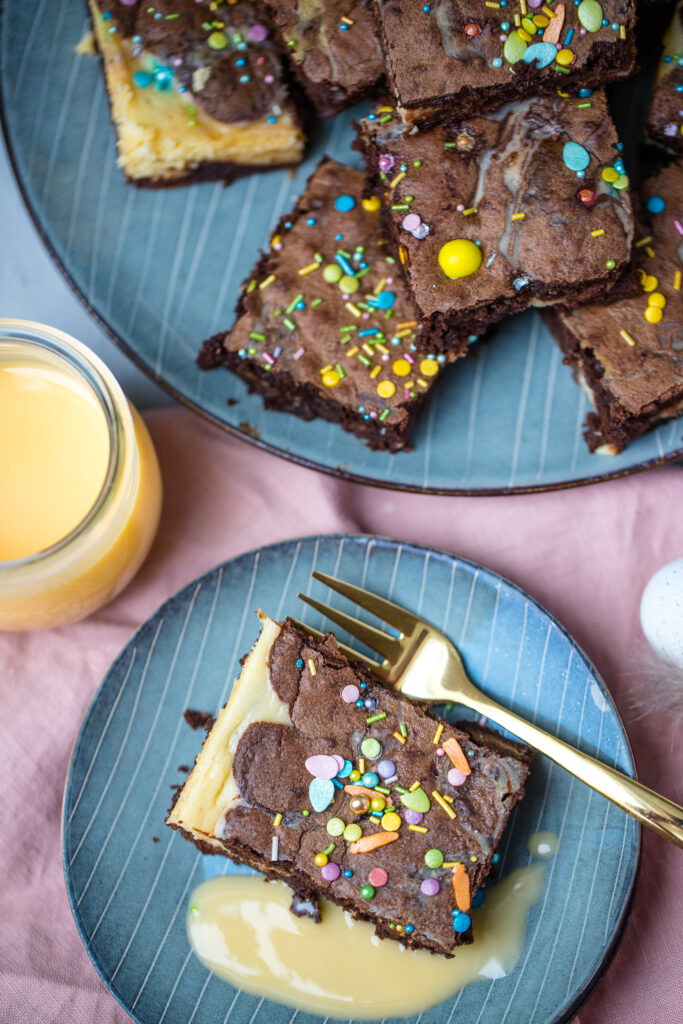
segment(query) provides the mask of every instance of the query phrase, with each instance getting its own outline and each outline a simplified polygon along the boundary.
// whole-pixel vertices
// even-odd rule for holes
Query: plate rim
[[[374,542],[416,551],[428,558],[434,555],[462,564],[510,587],[523,599],[529,601],[549,619],[583,660],[607,698],[616,717],[631,765],[633,779],[638,780],[637,767],[628,733],[618,708],[607,685],[591,659],[567,629],[540,601],[518,584],[494,570],[474,560],[434,546],[379,535],[335,532],[328,534],[310,534],[257,546],[218,563],[182,585],[159,604],[127,639],[110,664],[87,705],[74,738],[63,788],[60,813],[60,850],[65,887],[71,913],[80,938],[91,962],[108,991],[136,1024],[149,1024],[130,1009],[116,992],[96,957],[82,927],[72,886],[66,852],[66,841],[69,824],[66,814],[67,797],[69,793],[77,750],[91,715],[115,667],[133,642],[145,631],[149,631],[163,609],[189,592],[200,582],[228,566],[254,557],[258,553],[320,540],[349,540],[368,545]],[[643,838],[642,826],[638,825],[635,840],[635,864],[629,888],[609,943],[595,969],[566,1010],[553,1020],[553,1024],[568,1024],[582,1005],[586,1002],[614,959],[631,916],[635,891],[641,869]]]
[[[610,472],[552,483],[478,488],[439,487],[410,484],[370,477],[336,466],[326,466],[308,457],[281,448],[221,419],[184,394],[154,370],[90,303],[57,253],[39,216],[30,199],[20,171],[11,136],[8,113],[9,105],[3,90],[3,75],[0,67],[0,124],[12,172],[25,208],[44,247],[70,289],[93,320],[124,354],[148,377],[179,404],[228,434],[271,454],[303,467],[349,482],[391,491],[448,496],[488,497],[549,492],[574,488],[629,476],[683,459],[683,445],[668,454]],[[0,0],[0,34],[3,28],[2,15],[9,5],[8,0]],[[128,183],[128,188],[135,188],[134,184]],[[494,332],[500,325],[494,325]]]

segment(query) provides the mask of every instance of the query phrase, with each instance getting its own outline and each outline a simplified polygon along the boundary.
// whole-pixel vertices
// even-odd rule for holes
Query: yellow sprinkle
[[[522,15],[526,15],[528,13],[527,6],[525,0],[520,0],[520,11]]]
[[[452,869],[456,866],[458,862],[448,862],[444,861],[441,866],[444,868],[448,869]]]
[[[408,828],[413,831],[419,832],[424,834],[428,832],[428,830],[426,827],[419,825],[409,825]]]
[[[652,240],[652,236],[647,236],[640,239],[634,243],[636,247],[642,247],[648,245]]]
[[[320,373],[323,374],[333,369],[333,368],[332,364],[327,364],[327,365],[321,368]]]
[[[298,270],[298,274],[301,276],[304,276],[318,269],[320,264],[314,262]]]
[[[361,318],[361,312],[355,304],[351,302],[345,302],[345,308],[350,312],[357,318]]]
[[[471,855],[470,857],[470,861],[472,862],[476,862],[477,860],[477,859],[476,855]]]
[[[680,270],[677,270],[674,275],[673,288],[677,291],[681,291],[681,281],[682,275]]]
[[[500,3],[496,2],[494,1],[496,0],[485,0],[485,5],[486,7],[499,9],[500,7]]]
[[[399,733],[398,732],[394,732],[393,736],[400,742],[404,745],[406,743],[406,739]]]
[[[475,207],[471,207],[462,211],[464,217],[465,216],[469,216],[477,213],[477,208]]]
[[[602,229],[597,229],[592,231],[591,232],[591,236],[594,237],[599,237],[604,235],[606,230]]]
[[[390,189],[395,189],[398,184],[406,176],[406,172],[400,171],[389,184]]]
[[[376,350],[383,354],[388,354],[389,350],[386,346],[380,343],[378,343],[374,346]]]
[[[384,380],[377,385],[377,394],[382,398],[387,399],[393,396],[396,392],[396,386],[392,381]]]
[[[417,384],[421,387],[426,389],[428,386],[427,382],[425,380],[421,378],[417,378]]]
[[[409,792],[413,792],[417,790],[420,786],[420,782],[419,781],[415,781],[409,788]]]
[[[525,218],[525,214],[524,212],[520,212],[512,215],[512,220],[515,221],[521,220]]]
[[[377,377],[381,371],[381,366],[379,365],[375,365],[372,370],[371,370],[369,375],[371,379],[373,379]]]
[[[372,347],[367,343],[363,343],[362,348],[364,352],[368,355],[372,357],[374,354]]]
[[[626,39],[626,29],[624,25],[621,25],[619,29],[619,37],[622,41]]]
[[[277,827],[281,824],[283,817],[281,813],[277,813],[274,818],[273,821],[273,827]]]
[[[655,257],[655,253],[653,249],[649,245],[645,247],[645,251],[646,253],[649,258],[653,258]]]
[[[354,356],[360,351],[358,347],[359,346],[353,346],[352,348],[348,350],[346,354],[350,357]]]
[[[400,338],[406,337],[412,333],[410,329],[406,328],[407,329],[397,331],[394,336]]]
[[[520,27],[517,29],[517,33],[526,43],[531,43],[532,39],[531,34],[527,32],[524,28]]]
[[[313,659],[309,657],[308,662],[309,670],[311,675],[314,676],[317,674],[317,671],[315,663]]]
[[[636,343],[632,336],[625,330],[620,330],[620,335],[627,344],[632,347],[635,347]]]
[[[408,256],[407,251],[405,247],[401,245],[399,248],[399,257],[402,264],[405,265],[407,261]]]
[[[264,289],[276,280],[276,275],[272,274],[266,277],[259,285],[259,289]]]
[[[433,745],[437,745],[440,739],[443,732],[443,728],[444,728],[443,724],[439,724],[436,730],[435,734],[433,738]]]
[[[547,16],[551,19],[555,16],[553,11],[549,7],[544,5],[541,9]]]
[[[356,22],[352,19],[347,16],[341,16],[340,20],[344,23],[348,25],[352,25]]]
[[[454,802],[454,797],[449,794],[443,794],[444,798],[450,805]]]
[[[377,284],[373,290],[374,294],[377,295],[384,290],[386,283],[386,278],[382,278]]]
[[[361,774],[365,773],[365,760],[362,756],[358,761],[358,769],[361,773]]]
[[[271,241],[271,247],[276,245],[277,244],[281,241],[281,236],[279,235],[274,235]]]
[[[437,790],[432,791],[432,796],[436,801],[448,815],[452,819],[456,819],[456,814],[452,809],[445,801],[441,795]]]
[[[411,328],[417,326],[417,321],[413,320],[412,321],[408,321],[397,323],[397,328],[400,330],[406,328]]]

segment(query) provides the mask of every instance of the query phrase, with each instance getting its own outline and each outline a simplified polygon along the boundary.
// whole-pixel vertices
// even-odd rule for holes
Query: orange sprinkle
[[[466,757],[462,750],[461,746],[455,738],[451,737],[441,744],[442,748],[447,754],[455,768],[461,771],[466,776],[471,774],[471,769]]]
[[[348,851],[351,854],[357,854],[369,852],[397,840],[400,836],[395,832],[379,832],[374,834],[364,836],[360,839],[349,844]]]
[[[401,744],[405,745],[406,741],[405,737],[404,737],[399,733],[394,731],[393,735]]]
[[[370,798],[371,800],[379,796],[383,797],[387,806],[393,806],[393,802],[391,797],[385,794],[381,794],[371,789],[357,785],[344,785],[344,791],[352,795],[364,795]]]
[[[453,870],[453,887],[456,904],[459,910],[464,913],[468,913],[471,907],[470,884],[469,877],[463,863],[457,862]]]

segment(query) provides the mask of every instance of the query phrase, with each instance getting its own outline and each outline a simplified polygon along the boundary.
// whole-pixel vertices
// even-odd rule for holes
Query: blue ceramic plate
[[[237,991],[208,973],[190,951],[185,932],[185,912],[193,887],[216,873],[216,857],[201,856],[192,845],[163,825],[172,787],[184,779],[177,766],[192,763],[202,738],[182,720],[187,707],[215,712],[225,702],[242,656],[258,636],[257,607],[278,618],[290,613],[319,628],[322,619],[296,599],[301,589],[327,601],[331,592],[310,578],[315,568],[372,588],[432,620],[455,640],[474,679],[498,700],[589,753],[633,775],[633,764],[624,730],[607,690],[580,649],[556,621],[524,592],[490,571],[437,550],[375,538],[331,536],[285,542],[245,554],[202,576],[164,604],[140,629],[114,663],[91,704],[76,741],[66,787],[63,812],[63,852],[68,894],[79,931],[97,969],[119,1002],[140,1024],[217,1024],[289,1024],[291,1010]],[[548,867],[545,892],[529,917],[523,953],[515,970],[502,980],[476,982],[450,1001],[423,1013],[421,1024],[444,1024],[450,1018],[482,1024],[547,1024],[568,1019],[595,982],[617,942],[628,908],[639,856],[639,830],[633,819],[539,756],[523,801],[513,818],[501,848],[503,874],[530,861],[526,843],[531,833],[547,829],[559,835],[559,851]],[[300,1013],[299,1024],[320,1020]],[[241,870],[225,861],[225,871]]]
[[[3,0],[0,78],[5,129],[18,180],[43,238],[86,305],[139,365],[172,394],[219,425],[288,458],[339,475],[390,487],[443,492],[494,492],[560,487],[633,471],[683,454],[683,426],[675,421],[636,441],[620,457],[590,456],[580,433],[588,405],[537,313],[506,322],[495,340],[440,381],[429,410],[414,435],[414,451],[396,456],[372,452],[337,426],[264,411],[260,398],[246,395],[246,386],[227,372],[200,373],[193,362],[202,340],[231,325],[240,282],[248,275],[273,226],[299,193],[321,154],[326,153],[353,164],[351,119],[363,110],[346,113],[326,123],[293,180],[287,173],[255,174],[226,189],[219,183],[152,192],[127,186],[116,166],[115,141],[98,60],[76,55],[73,48],[87,27],[83,0]]]

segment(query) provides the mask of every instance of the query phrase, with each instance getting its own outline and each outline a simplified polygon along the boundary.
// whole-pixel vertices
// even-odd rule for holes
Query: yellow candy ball
[[[320,853],[315,856],[314,861],[316,866],[321,867],[325,866],[328,862],[328,858],[326,854]]]
[[[645,292],[653,292],[657,288],[658,284],[658,279],[653,275],[649,275],[647,274],[642,278],[641,283],[642,287]]]
[[[421,361],[419,369],[422,376],[429,377],[435,376],[439,371],[439,365],[435,359],[425,359]]]
[[[562,66],[568,66],[574,61],[574,53],[570,49],[564,48],[556,54],[556,62]]]
[[[340,374],[335,370],[329,370],[322,374],[322,382],[325,387],[330,388],[335,387],[340,381]]]
[[[357,769],[353,769],[349,776],[349,781],[353,783],[358,781],[361,777],[361,773]]]
[[[373,196],[362,200],[362,205],[363,209],[369,212],[374,212],[380,209],[381,203],[380,199],[376,196]]]
[[[666,306],[666,297],[662,293],[658,292],[654,292],[648,296],[648,305],[663,308]]]
[[[389,832],[395,832],[399,830],[402,823],[400,816],[394,812],[390,812],[385,814],[384,814],[381,820],[381,824],[383,829]]]
[[[466,239],[455,239],[444,244],[439,251],[438,260],[441,269],[448,278],[453,279],[469,276],[478,270],[482,261],[482,253],[480,247],[470,240]]]
[[[377,811],[381,811],[385,809],[386,803],[384,799],[380,797],[372,798],[371,805],[372,810]]]
[[[612,167],[605,167],[601,172],[601,177],[606,181],[610,183],[616,181],[619,176],[619,172],[618,172]]]
[[[652,324],[655,324],[661,321],[663,315],[662,308],[655,306],[648,306],[644,313],[645,320]]]

